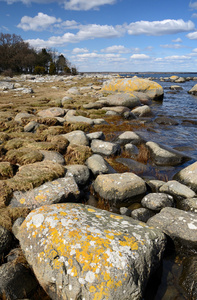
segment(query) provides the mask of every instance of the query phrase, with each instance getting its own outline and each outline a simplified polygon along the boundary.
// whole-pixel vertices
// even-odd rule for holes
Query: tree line
[[[70,74],[75,75],[78,73],[77,68],[70,63],[62,54],[58,55],[56,50],[48,49],[44,48],[37,51],[33,48],[18,35],[12,34],[8,34],[0,33],[0,73],[10,76],[14,74],[28,73],[31,74],[48,74],[52,75],[57,74]]]

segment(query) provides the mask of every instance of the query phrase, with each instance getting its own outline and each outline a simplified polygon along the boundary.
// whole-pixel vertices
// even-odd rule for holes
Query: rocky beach
[[[24,75],[12,77],[0,77],[0,255],[1,259],[0,272],[0,299],[10,299],[98,300],[105,299],[138,300],[197,299],[197,167],[196,136],[197,78],[190,76],[141,77],[115,74],[85,74],[73,76],[57,76]],[[177,100],[183,92],[190,96],[190,114],[180,117],[180,112],[185,109],[173,102],[173,97]],[[170,98],[170,103],[164,101],[167,94]],[[170,116],[170,104],[174,110]],[[191,86],[187,90],[187,82]]]

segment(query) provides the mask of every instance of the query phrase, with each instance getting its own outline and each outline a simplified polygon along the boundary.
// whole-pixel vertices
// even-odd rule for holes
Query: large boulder
[[[71,145],[75,144],[76,145],[81,145],[88,146],[89,144],[89,140],[84,132],[80,130],[74,130],[74,131],[61,135],[68,140],[70,144]]]
[[[196,162],[192,164],[178,172],[174,177],[174,179],[186,185],[191,188],[191,189],[197,193],[197,162]]]
[[[131,78],[119,79],[114,79],[104,82],[103,86],[102,91],[113,92],[123,92],[127,93],[132,94],[136,92],[140,92],[144,93],[150,98],[153,100],[159,100],[159,101],[163,99],[163,94],[164,94],[163,89],[158,83],[145,79],[139,78],[135,76]]]
[[[104,107],[105,106],[121,106],[125,107],[130,108],[130,109],[135,107],[141,105],[141,103],[139,99],[136,95],[127,93],[119,93],[111,95],[110,95],[105,98],[104,98],[101,100],[97,101],[97,103],[102,103]],[[107,107],[104,108],[107,109]]]
[[[182,245],[187,248],[193,250],[197,250],[197,237],[196,233],[197,227],[197,221],[196,214],[188,212],[183,211],[176,208],[168,207],[162,209],[160,213],[157,214],[148,220],[147,224],[150,226],[153,226],[161,230],[173,239],[175,243],[178,243],[178,246]]]
[[[138,195],[144,194],[146,191],[146,185],[143,179],[133,173],[129,173],[113,174],[109,174],[99,175],[96,179],[94,183],[94,188],[97,193],[103,198],[114,202],[119,201],[125,201],[129,200]]]
[[[31,212],[21,226],[19,237],[20,243],[28,262],[32,267],[35,274],[39,282],[53,300],[72,299],[92,299],[124,300],[129,299],[136,300],[142,299],[144,290],[150,275],[158,267],[165,245],[165,237],[160,231],[150,228],[143,223],[124,216],[117,215],[106,211],[79,204],[75,204],[68,203],[48,206],[44,206]]]

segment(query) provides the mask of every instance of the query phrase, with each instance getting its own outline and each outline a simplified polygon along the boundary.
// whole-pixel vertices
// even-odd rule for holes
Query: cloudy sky
[[[141,72],[146,71],[197,72],[197,1],[181,0],[70,0],[0,0],[0,32],[19,35],[32,46],[36,48],[51,48],[65,55],[72,63],[76,65],[79,71],[120,71]]]

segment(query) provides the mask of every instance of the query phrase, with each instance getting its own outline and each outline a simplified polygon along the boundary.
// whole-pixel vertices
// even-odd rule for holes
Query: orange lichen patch
[[[22,198],[19,200],[21,204],[24,204],[26,200],[24,199],[26,198]]]
[[[76,204],[67,203],[47,206],[44,206],[31,212],[21,226],[20,236],[26,235],[31,236],[31,239],[26,238],[20,239],[21,244],[25,252],[34,251],[30,263],[34,268],[35,275],[39,276],[40,265],[49,268],[52,272],[57,271],[58,276],[62,278],[60,281],[64,281],[65,276],[75,284],[79,284],[81,289],[88,289],[92,295],[92,299],[96,300],[105,298],[108,299],[112,290],[116,290],[126,282],[131,271],[131,260],[135,255],[136,251],[145,247],[143,239],[139,239],[141,227],[137,221],[130,221],[124,217],[113,214],[97,209],[93,209],[87,206]],[[37,249],[31,248],[31,240],[36,236],[36,242],[39,246]],[[132,234],[131,227],[136,227],[137,232],[136,236]],[[103,221],[107,229],[103,227]],[[55,289],[59,289],[58,284]],[[59,294],[63,291],[60,289]]]

